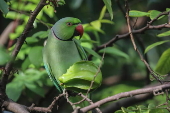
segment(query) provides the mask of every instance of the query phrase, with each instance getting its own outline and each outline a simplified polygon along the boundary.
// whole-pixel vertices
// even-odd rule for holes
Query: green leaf
[[[17,26],[17,27],[15,31],[15,33],[10,33],[10,39],[13,39],[11,40],[18,38],[21,34],[24,28],[24,25],[21,25]]]
[[[29,83],[25,83],[26,87],[35,93],[41,96],[42,97],[46,96],[45,95],[45,93],[43,89],[43,88],[35,84]]]
[[[121,110],[119,110],[114,113],[125,113]]]
[[[151,103],[151,104],[148,105],[148,109],[152,109],[157,107],[155,105]]]
[[[103,20],[98,20],[102,23],[114,24],[114,22],[106,19],[101,19]]]
[[[136,111],[138,109],[136,107],[130,106],[131,107],[127,107],[127,109],[132,111]]]
[[[22,81],[18,82],[14,82],[8,83],[6,88],[6,92],[9,98],[13,100],[13,101],[17,101],[19,98],[21,94],[23,89],[24,89],[24,85]]]
[[[83,32],[83,37],[81,39],[81,46],[91,48],[93,47],[93,44],[91,43],[94,43],[90,41],[92,41],[89,35],[88,33],[87,35],[86,31],[84,34]]]
[[[98,66],[96,66],[93,62],[89,61],[80,61],[75,63],[66,70],[68,71],[57,79],[63,84],[63,86],[67,89],[72,90],[76,92],[80,92],[85,93],[90,88],[91,92],[92,91],[100,86],[102,81],[102,74]],[[91,82],[93,81],[93,86],[91,87],[89,87]],[[94,80],[94,78],[95,74],[96,76]]]
[[[96,21],[93,21],[90,23],[94,28],[99,29],[101,28],[101,22],[98,20],[94,20]]]
[[[103,53],[105,50],[105,53],[115,56],[115,55],[123,57],[127,59],[129,59],[129,56],[125,53],[118,49],[114,47],[108,47],[106,48],[101,50],[98,52]]]
[[[169,73],[170,71],[170,48],[168,49],[165,51],[164,51],[159,60],[156,66],[156,67],[155,71],[163,75]]]
[[[96,31],[101,33],[104,34],[106,33],[104,31],[100,29],[96,29],[95,27],[91,26],[85,26],[87,27],[83,30],[86,32],[92,32]],[[95,25],[94,22],[93,25]]]
[[[36,37],[43,38],[47,38],[48,34],[48,31],[40,31],[31,36],[34,38],[38,38]]]
[[[104,15],[106,11],[106,6],[105,6],[102,8],[102,12],[101,10],[99,20],[103,19]]]
[[[27,57],[22,64],[21,68],[22,66],[22,70],[26,70],[31,63],[30,62],[29,58]]]
[[[9,9],[7,8],[9,8],[7,4],[4,0],[0,0],[0,10],[6,15],[8,13]]]
[[[169,10],[170,12],[170,8],[166,8],[167,13]]]
[[[139,11],[135,10],[130,10],[129,12],[129,16],[132,17],[138,17],[149,16],[150,13],[146,12]]]
[[[84,51],[88,51],[86,52],[88,53],[100,59],[101,59],[101,56],[93,50],[86,47],[82,47],[86,50]]]
[[[159,45],[163,44],[167,42],[170,42],[170,40],[164,40],[166,41],[161,41],[154,43],[150,45],[146,48],[144,53],[146,53],[153,48]]]
[[[121,107],[121,108],[123,112],[124,113],[128,113],[127,109],[125,107]]]
[[[170,31],[165,31],[167,32],[164,32],[160,34],[156,35],[159,37],[161,37],[170,36]]]
[[[31,37],[27,37],[26,40],[27,43],[30,44],[35,43],[40,41],[36,38]]]
[[[17,18],[16,17],[16,14],[18,13],[14,12],[11,11],[7,13],[9,14],[6,15],[6,18],[13,19]]]
[[[5,64],[11,59],[10,55],[6,52],[4,48],[0,47],[0,65],[4,65]]]
[[[112,5],[111,0],[103,0],[104,4],[105,4],[108,11],[110,15],[112,21],[113,17],[113,13],[111,5]]]
[[[167,113],[169,112],[165,109],[161,108],[156,108],[151,110],[150,109],[149,113]]]
[[[61,0],[57,1],[57,4],[61,6],[64,5],[65,5],[65,1],[64,0]]]
[[[28,57],[31,63],[35,65],[37,68],[40,67],[40,66],[42,62],[42,48],[44,47],[38,46],[34,47],[32,47],[28,55]]]
[[[53,18],[55,13],[54,12],[54,8],[51,6],[47,7],[44,7],[43,10],[50,18]]]
[[[149,10],[150,16],[150,18],[151,20],[157,17],[161,12],[156,10],[151,10],[150,12]],[[164,17],[164,15],[160,17],[159,16],[158,20]]]

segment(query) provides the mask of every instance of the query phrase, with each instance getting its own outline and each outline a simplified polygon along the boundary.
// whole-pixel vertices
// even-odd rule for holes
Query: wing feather
[[[80,41],[74,38],[73,40],[77,48],[82,60],[88,60],[88,58],[86,54],[86,53],[83,48],[80,44]]]
[[[44,62],[44,65],[47,72],[50,78],[56,87],[59,91],[61,93],[62,92],[62,88],[61,88],[58,80],[56,79],[55,78],[51,71],[50,65],[48,65],[48,64]]]

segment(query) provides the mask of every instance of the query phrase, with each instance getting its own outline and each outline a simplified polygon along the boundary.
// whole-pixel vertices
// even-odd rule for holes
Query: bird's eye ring
[[[72,23],[71,22],[67,22],[68,27],[69,26],[72,26]]]

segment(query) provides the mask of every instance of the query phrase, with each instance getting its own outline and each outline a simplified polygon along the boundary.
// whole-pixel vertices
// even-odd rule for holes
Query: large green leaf
[[[105,4],[108,11],[110,15],[112,21],[113,17],[113,13],[112,8],[111,4],[112,6],[111,0],[103,0],[104,4]]]
[[[0,10],[6,15],[8,12],[9,11],[7,3],[3,0],[0,0]]]
[[[149,16],[150,13],[146,12],[139,11],[135,10],[130,10],[129,12],[129,16],[132,17],[138,17]]]
[[[164,32],[160,34],[156,35],[159,37],[161,37],[170,36],[170,31],[165,31],[167,32]]]
[[[7,83],[6,92],[9,98],[15,101],[17,101],[19,98],[21,94],[23,89],[24,89],[24,83],[21,81],[17,81],[19,82],[12,82],[8,84]]]
[[[144,53],[146,53],[153,48],[159,45],[163,44],[167,42],[170,42],[170,40],[164,40],[166,41],[161,41],[154,43],[150,45],[146,48]]]
[[[125,53],[118,49],[114,47],[108,47],[99,51],[103,53],[105,50],[105,53],[115,56],[115,55],[123,57],[127,59],[129,59],[129,56]]]
[[[31,63],[35,65],[36,67],[40,67],[40,66],[42,62],[42,47],[40,46],[35,46],[37,47],[32,47],[28,55],[28,57]]]
[[[0,65],[4,65],[6,63],[11,59],[10,55],[6,52],[4,48],[0,47]]]
[[[168,49],[165,51],[164,51],[159,60],[156,66],[156,67],[155,71],[163,75],[169,73],[170,71],[170,48]]]

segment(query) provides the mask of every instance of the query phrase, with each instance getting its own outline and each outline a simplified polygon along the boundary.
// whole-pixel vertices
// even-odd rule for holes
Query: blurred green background
[[[125,17],[118,5],[118,1],[124,10],[124,0],[112,0],[113,20],[110,20],[110,16],[107,10],[103,8],[105,6],[102,0],[65,0],[66,4],[55,8],[49,5],[44,7],[37,17],[37,19],[34,23],[34,27],[29,34],[18,55],[14,64],[13,72],[12,72],[7,85],[7,93],[10,98],[19,103],[29,106],[34,103],[38,106],[47,107],[52,102],[53,98],[59,94],[48,77],[43,65],[42,58],[42,50],[45,39],[46,40],[48,33],[48,26],[49,28],[59,19],[65,17],[75,17],[80,19],[85,29],[85,32],[82,38],[82,45],[91,49],[93,49],[102,44],[107,42],[117,35],[127,33],[128,31]],[[134,50],[129,37],[116,41],[113,46],[108,48],[106,52],[101,70],[103,74],[103,83],[97,90],[92,93],[92,99],[94,102],[115,94],[141,88],[150,83],[150,81],[147,76],[149,75],[145,66],[138,55]],[[6,31],[7,25],[12,28],[10,33],[7,37],[8,39],[2,45],[4,46],[2,54],[7,51],[10,54],[14,48],[17,39],[21,34],[28,20],[30,13],[37,5],[39,1],[33,0],[11,0],[9,4],[10,10],[6,16],[0,12],[0,32],[1,36]],[[170,0],[129,0],[129,5],[131,10],[137,10],[147,12],[150,10],[157,10],[161,12],[166,11],[166,8],[169,8]],[[156,42],[168,39],[170,37],[164,37],[158,38],[157,35],[168,30],[167,28],[159,30],[148,30],[142,34],[136,34],[134,35],[137,47],[141,52],[143,54],[146,47]],[[156,47],[149,51],[145,56],[148,60],[148,62],[153,69],[155,69],[157,63],[162,53],[169,48],[169,42]],[[138,29],[146,25],[150,19],[147,17],[143,17],[139,18],[132,18],[132,25],[136,22],[134,29]],[[149,102],[156,105],[162,104],[165,100],[165,96],[158,96],[153,99],[133,105],[143,105],[148,106]],[[72,109],[63,98],[60,101],[59,112],[66,113]],[[167,16],[153,23],[156,25],[162,24],[167,22]],[[93,56],[92,59],[98,66],[101,62],[98,57]],[[104,49],[98,52],[100,56],[102,56]],[[6,61],[1,63],[0,67],[4,67]],[[101,106],[103,109],[111,103]],[[54,107],[53,112],[56,112],[56,107]],[[7,55],[6,59],[7,61],[9,56]],[[0,74],[3,74],[1,69]],[[102,8],[104,12],[101,12]],[[2,36],[0,40],[2,40]]]

